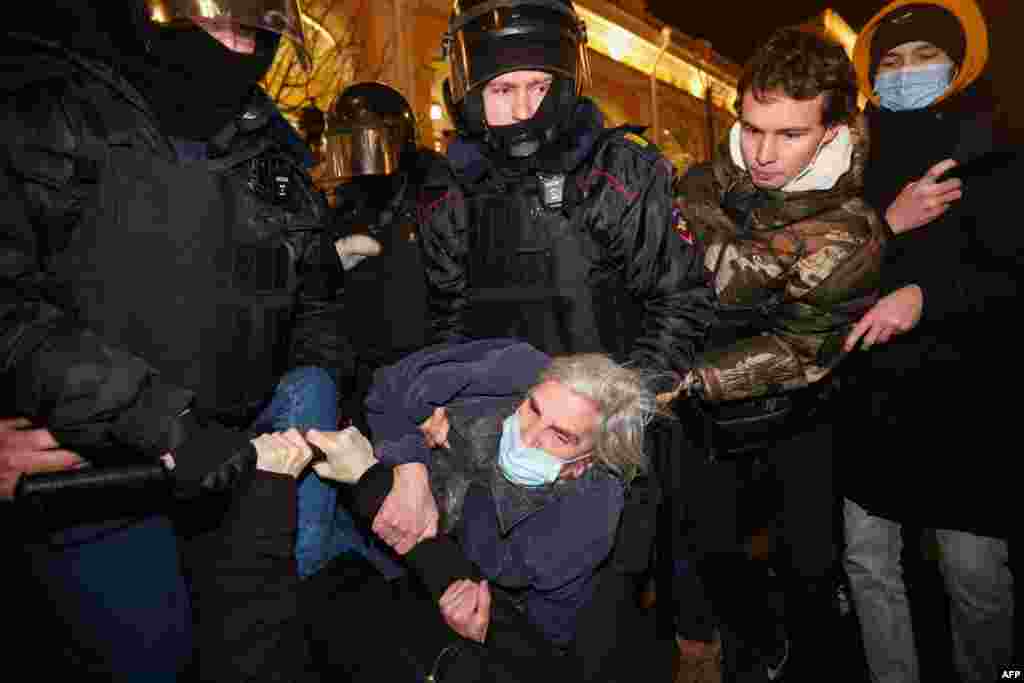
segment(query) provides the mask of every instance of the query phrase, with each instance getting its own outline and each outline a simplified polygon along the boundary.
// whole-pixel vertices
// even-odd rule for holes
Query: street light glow
[[[703,100],[705,95],[704,78],[714,82],[716,95],[722,93],[721,106],[732,111],[732,103],[735,98],[735,86],[701,71],[698,65],[690,63],[669,51],[658,58],[660,46],[577,4],[577,12],[587,25],[588,46],[595,51],[648,75],[658,61],[656,79]]]

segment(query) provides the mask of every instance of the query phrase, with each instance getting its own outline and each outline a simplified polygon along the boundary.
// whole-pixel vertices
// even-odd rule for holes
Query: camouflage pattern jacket
[[[712,402],[736,400],[780,393],[806,387],[825,377],[843,357],[842,341],[854,323],[877,299],[885,231],[875,212],[860,198],[867,148],[866,132],[859,126],[850,126],[847,141],[853,147],[849,167],[830,188],[788,192],[760,190],[753,185],[748,172],[735,163],[727,142],[714,162],[697,165],[678,181],[676,207],[681,216],[678,229],[693,231],[706,246],[705,267],[717,295],[718,320],[695,370],[703,385],[703,398]]]

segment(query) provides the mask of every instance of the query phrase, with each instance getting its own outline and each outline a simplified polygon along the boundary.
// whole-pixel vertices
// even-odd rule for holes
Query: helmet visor
[[[329,177],[340,180],[365,175],[390,175],[398,170],[401,153],[408,140],[407,133],[398,127],[369,127],[363,128],[333,129],[325,135],[325,158],[327,165],[325,172]]]
[[[544,71],[575,80],[577,95],[589,82],[590,72],[584,27],[573,17],[541,7],[529,7],[530,12],[508,9],[496,10],[480,17],[455,32],[448,41],[447,47],[451,68],[451,87],[453,100],[458,104],[473,89],[502,74],[522,70]]]
[[[267,30],[281,35],[292,42],[300,62],[308,69],[311,63],[302,28],[301,16],[296,0],[144,0],[149,18],[157,25],[168,26],[189,22],[201,27],[232,48],[245,52],[247,37],[239,28]]]

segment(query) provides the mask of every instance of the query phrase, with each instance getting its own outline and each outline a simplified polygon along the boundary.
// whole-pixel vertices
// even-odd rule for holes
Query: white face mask
[[[515,484],[527,487],[535,487],[553,483],[560,474],[564,465],[580,460],[590,455],[588,453],[569,460],[561,460],[541,449],[524,446],[520,439],[520,425],[517,411],[503,422],[503,430],[499,446],[499,466],[506,479]]]
[[[874,87],[881,107],[891,111],[905,111],[925,108],[937,100],[950,86],[953,76],[953,65],[949,63],[938,63],[903,68],[879,73],[876,77]]]

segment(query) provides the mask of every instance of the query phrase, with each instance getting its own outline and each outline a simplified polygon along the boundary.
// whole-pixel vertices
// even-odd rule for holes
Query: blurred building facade
[[[670,42],[659,58],[663,24],[645,11],[643,0],[580,0],[575,6],[587,25],[594,83],[587,93],[605,113],[609,127],[627,122],[648,126],[657,118],[658,130],[648,129],[647,136],[655,141],[680,170],[709,157],[714,146],[734,120],[735,85],[741,67],[716,54],[708,44],[695,40],[673,26]],[[417,115],[421,143],[444,152],[453,127],[444,109],[441,86],[448,73],[440,48],[451,8],[450,0],[303,0],[304,26],[314,57],[314,69],[307,74],[296,63],[288,45],[283,46],[263,85],[299,127],[302,109],[314,106],[327,111],[334,96],[351,81],[373,80],[387,83],[404,93]],[[657,117],[652,116],[651,71],[656,62]]]

